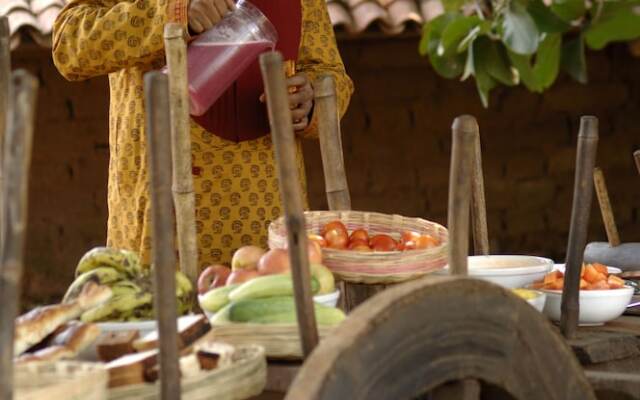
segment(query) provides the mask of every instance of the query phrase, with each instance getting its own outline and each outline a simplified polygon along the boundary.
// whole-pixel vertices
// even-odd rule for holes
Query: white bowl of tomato
[[[579,296],[579,312],[578,323],[582,326],[593,326],[602,325],[621,316],[630,302],[635,291],[631,286],[626,286],[624,280],[612,274],[620,270],[598,264],[586,264],[582,267]],[[562,289],[564,282],[564,266],[557,266],[554,270],[545,276],[542,280],[535,283],[530,286],[547,294],[547,298],[543,312],[553,321],[559,321],[561,316]]]

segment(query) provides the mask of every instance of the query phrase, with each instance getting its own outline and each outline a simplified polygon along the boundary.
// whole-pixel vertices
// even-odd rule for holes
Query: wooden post
[[[472,130],[473,138],[473,149],[472,186],[472,196],[471,194],[472,208],[471,210],[474,246],[474,253],[477,255],[489,255],[490,252],[488,234],[485,193],[482,160],[481,144],[478,124],[474,117]]]
[[[306,358],[312,351],[319,341],[310,283],[310,272],[307,251],[307,239],[305,221],[302,202],[302,196],[295,156],[295,140],[281,53],[275,52],[264,53],[260,58],[260,64],[265,88],[270,124],[276,157],[280,191],[284,210],[288,240],[288,250],[291,261],[297,317],[299,327],[303,353]]]
[[[612,247],[619,246],[621,242],[613,213],[603,172],[600,168],[595,168],[593,172],[593,180],[599,205],[603,220],[609,244]]]
[[[596,158],[598,138],[598,121],[596,117],[590,116],[581,117],[580,131],[578,137],[576,167],[571,222],[567,248],[566,265],[564,284],[562,295],[560,328],[567,340],[573,338],[578,324],[579,308],[579,286],[580,276],[587,236],[587,232],[592,200],[593,186],[593,172]]]
[[[6,173],[1,189],[4,198],[1,223],[3,240],[0,249],[0,400],[11,400],[13,396],[13,375],[14,321],[19,311],[22,273],[24,268],[23,261],[24,248],[27,224],[28,182],[34,126],[36,97],[38,84],[37,79],[22,70],[13,73],[10,84],[12,88],[13,106],[8,118],[8,124],[2,168]]]
[[[337,105],[336,92],[334,79],[329,75],[320,76],[314,83],[315,101],[315,111],[318,117],[319,136],[328,205],[330,210],[351,210],[351,202],[344,163],[339,116]]]
[[[2,187],[4,172],[2,160],[3,156],[3,149],[5,134],[7,126],[7,117],[11,103],[10,102],[10,87],[9,85],[11,69],[10,54],[10,32],[8,20],[7,16],[0,16],[0,187]],[[0,196],[0,209],[2,209],[2,196]],[[2,229],[0,229],[0,243],[2,240]],[[0,215],[0,224],[2,217]]]
[[[640,150],[635,150],[637,151],[634,151],[633,155],[635,162],[635,164],[639,174],[640,174]]]
[[[449,187],[448,214],[449,244],[448,248],[450,273],[454,275],[468,275],[467,264],[469,240],[469,213],[470,207],[472,163],[474,155],[474,131],[478,128],[474,118],[468,115],[464,115],[455,119],[452,128],[453,135]]]
[[[151,201],[151,215],[153,247],[154,306],[158,327],[160,347],[160,399],[165,400],[179,400],[181,395],[177,325],[177,307],[175,273],[176,264],[171,189],[171,144],[168,79],[166,75],[159,72],[152,72],[145,75],[145,100],[146,104],[148,153]]]
[[[193,187],[192,164],[192,155],[190,129],[189,102],[187,74],[187,64],[185,34],[181,24],[170,23],[165,26],[164,37],[169,79],[169,100],[170,104],[173,171],[173,179],[172,190],[176,214],[177,230],[177,237],[180,268],[189,277],[195,288],[198,277],[198,257],[195,214],[195,196]]]

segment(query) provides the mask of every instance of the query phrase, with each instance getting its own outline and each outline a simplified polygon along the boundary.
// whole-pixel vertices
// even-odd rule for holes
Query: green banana
[[[114,297],[125,295],[139,295],[145,293],[151,293],[142,289],[139,285],[132,281],[124,280],[125,281],[120,281],[111,286],[112,291]]]
[[[86,283],[90,282],[94,282],[100,285],[108,285],[112,283],[127,278],[122,272],[110,267],[100,267],[84,273],[77,277],[69,287],[63,299],[63,303],[66,303],[75,300],[80,294]]]
[[[128,250],[103,247],[96,247],[85,254],[80,260],[76,268],[76,277],[84,273],[100,267],[112,267],[132,277],[138,276],[142,270],[138,255],[134,252]]]
[[[127,315],[132,315],[136,308],[151,304],[152,296],[150,293],[134,293],[133,292],[112,297],[112,299],[100,306],[87,311],[81,315],[82,322],[89,323],[89,322],[110,321],[125,320]]]

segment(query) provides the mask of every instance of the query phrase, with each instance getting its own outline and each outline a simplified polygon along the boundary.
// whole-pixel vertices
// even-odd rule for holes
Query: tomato
[[[328,223],[323,227],[321,232],[321,236],[326,238],[327,233],[332,230],[339,230],[344,233],[344,235],[348,237],[348,233],[347,229],[343,223],[339,221],[333,221]]]
[[[417,249],[417,245],[415,241],[408,241],[401,244],[403,245],[403,249],[407,251],[411,250],[415,250]]]
[[[400,251],[404,251],[406,250],[405,243],[403,241],[399,241],[398,243],[397,241],[397,250]]]
[[[350,242],[352,242],[356,240],[360,240],[364,241],[368,243],[369,239],[369,235],[367,231],[363,229],[357,229],[352,232],[349,238]]]
[[[362,248],[367,247],[365,248],[370,249],[368,242],[368,241],[357,239],[349,242],[348,247],[349,250],[353,250],[356,248]]]
[[[415,240],[416,248],[419,249],[425,249],[438,246],[439,244],[438,240],[431,236],[431,235],[426,234],[420,236]]]
[[[402,242],[406,243],[410,241],[414,241],[415,242],[420,236],[420,234],[415,232],[409,231],[405,231],[402,233],[401,240]]]
[[[308,237],[309,240],[314,242],[318,243],[321,248],[323,248],[327,247],[327,242],[322,236],[315,234],[309,234]]]
[[[380,234],[382,235],[377,235],[371,238],[369,244],[374,251],[378,251],[382,252],[387,251],[397,251],[397,243],[393,238],[388,235]]]
[[[327,242],[327,247],[335,249],[346,249],[348,242],[348,237],[346,232],[339,229],[332,229],[325,233],[324,237]]]

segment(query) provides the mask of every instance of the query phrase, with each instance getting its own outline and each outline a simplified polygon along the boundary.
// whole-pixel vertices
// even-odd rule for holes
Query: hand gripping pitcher
[[[277,32],[274,26],[259,9],[246,0],[239,0],[236,8],[211,29],[198,36],[189,46],[187,52],[188,74],[190,101],[190,114],[196,116],[202,116],[255,60],[264,51],[275,48],[277,40]]]

